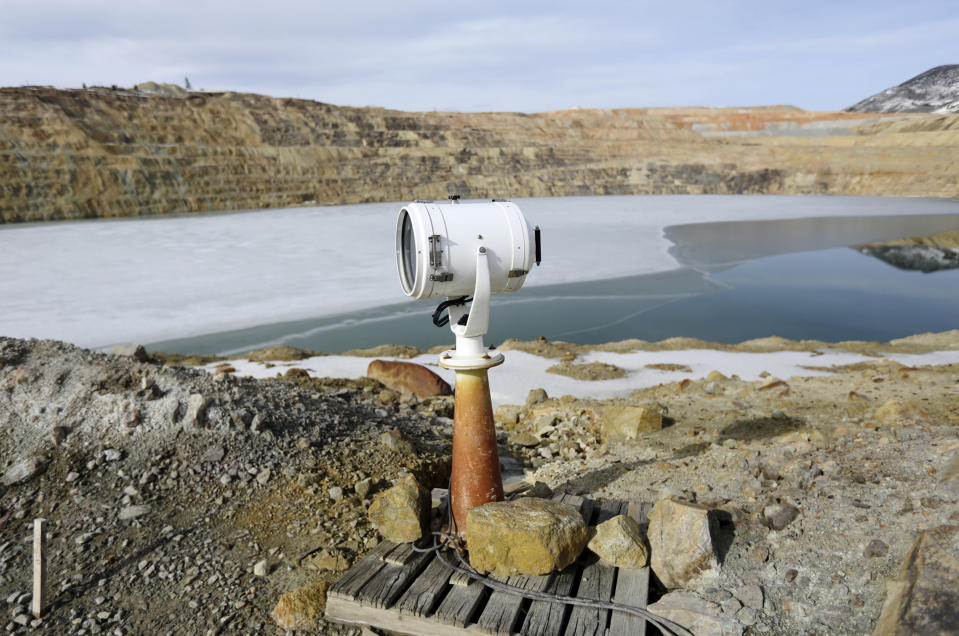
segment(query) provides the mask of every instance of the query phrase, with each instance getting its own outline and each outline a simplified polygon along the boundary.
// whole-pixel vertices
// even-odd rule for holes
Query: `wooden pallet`
[[[460,634],[587,635],[614,635],[645,636],[646,621],[636,615],[528,599],[488,588],[478,581],[451,571],[432,553],[416,553],[410,544],[398,544],[386,541],[345,573],[328,591],[326,613],[327,620],[377,628],[400,634],[448,636]],[[521,588],[583,598],[605,600],[645,608],[648,596],[649,567],[638,570],[616,568],[599,562],[595,555],[585,550],[577,561],[562,571],[545,576],[489,577]],[[556,499],[578,506],[586,521],[593,526],[618,514],[628,514],[644,525],[648,522],[649,504],[613,501],[601,504],[570,495],[558,495]],[[456,554],[446,550],[443,557],[450,563],[456,563]]]

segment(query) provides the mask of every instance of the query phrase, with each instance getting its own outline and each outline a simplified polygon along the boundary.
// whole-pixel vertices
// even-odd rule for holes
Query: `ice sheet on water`
[[[271,210],[234,214],[91,221],[3,227],[0,231],[0,333],[5,336],[55,338],[89,347],[129,341],[148,342],[287,320],[330,315],[403,301],[395,269],[394,219],[401,203]],[[677,266],[662,230],[669,225],[701,222],[839,216],[959,213],[959,204],[953,201],[890,198],[763,196],[612,196],[524,199],[517,200],[530,222],[543,227],[544,263],[529,276],[528,286],[601,279],[668,270]]]

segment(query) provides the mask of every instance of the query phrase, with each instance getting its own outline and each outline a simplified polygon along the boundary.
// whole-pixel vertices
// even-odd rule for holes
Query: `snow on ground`
[[[121,342],[151,342],[290,320],[334,315],[404,301],[395,268],[395,221],[401,202],[360,205],[285,209],[238,213],[19,225],[0,228],[0,334],[15,337],[55,338],[91,348]],[[662,230],[669,225],[701,222],[843,216],[959,213],[956,201],[885,197],[725,196],[610,196],[516,199],[530,222],[543,227],[544,263],[530,275],[527,285],[541,285],[652,273],[677,268]]]
[[[750,353],[709,350],[682,350],[626,353],[593,352],[580,356],[576,363],[603,362],[628,370],[628,375],[620,379],[595,381],[584,381],[546,372],[559,361],[517,351],[505,352],[506,362],[488,372],[493,406],[525,403],[527,393],[534,388],[544,388],[551,397],[567,395],[598,398],[623,397],[635,390],[687,378],[694,380],[706,377],[714,369],[728,376],[735,374],[745,381],[756,381],[764,371],[779,378],[829,375],[828,371],[806,368],[838,366],[873,360],[877,358],[836,350],[828,350],[819,354],[791,351],[764,353]],[[371,359],[351,356],[320,356],[293,362],[279,362],[268,368],[265,363],[231,359],[230,366],[236,369],[236,375],[267,379],[294,367],[306,370],[314,377],[358,378],[364,376]],[[911,366],[959,363],[959,351],[943,351],[923,354],[886,354],[886,358]],[[438,367],[436,355],[425,354],[406,361],[427,365],[453,386],[454,372]],[[645,364],[679,363],[689,367],[691,372],[667,372],[646,368]],[[203,368],[213,370],[215,363]]]

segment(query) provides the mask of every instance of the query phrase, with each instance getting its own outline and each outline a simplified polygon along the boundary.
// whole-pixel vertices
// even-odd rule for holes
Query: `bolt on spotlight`
[[[531,228],[519,207],[508,200],[462,203],[454,195],[449,202],[419,200],[403,207],[398,214],[396,236],[396,260],[401,284],[406,295],[417,298],[445,298],[433,313],[433,322],[438,326],[449,324],[455,336],[455,347],[441,354],[439,365],[456,371],[452,476],[449,495],[453,514],[451,525],[462,538],[465,534],[466,514],[475,506],[504,499],[489,388],[487,370],[504,362],[502,353],[484,347],[483,338],[489,328],[491,293],[515,292],[522,287],[533,265],[541,262],[540,228]]]

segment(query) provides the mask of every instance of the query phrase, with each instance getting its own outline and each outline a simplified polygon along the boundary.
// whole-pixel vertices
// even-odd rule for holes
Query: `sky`
[[[828,2],[752,1],[500,1],[357,0],[350,2],[290,0],[163,0],[0,0],[0,86],[35,84],[69,88],[91,85],[131,86],[148,80],[181,84],[188,78],[194,89],[227,90],[311,99],[340,105],[377,106],[407,110],[506,111],[534,112],[579,107],[729,106],[790,104],[811,110],[840,109],[938,65],[959,63],[959,1],[889,0]]]

